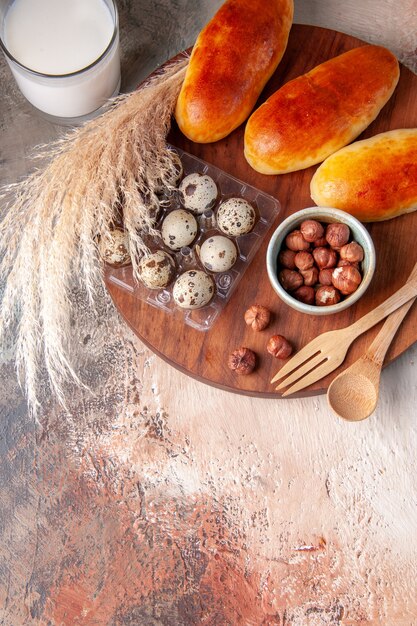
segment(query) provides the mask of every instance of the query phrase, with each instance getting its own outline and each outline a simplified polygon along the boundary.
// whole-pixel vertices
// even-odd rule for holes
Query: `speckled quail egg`
[[[185,177],[180,184],[179,189],[182,202],[185,208],[196,214],[201,214],[210,209],[215,205],[217,199],[218,191],[216,183],[210,176],[197,173],[192,173]]]
[[[174,284],[172,293],[175,303],[180,307],[186,309],[198,309],[208,304],[214,295],[215,291],[215,287],[213,279],[202,270],[188,270],[178,277]]]
[[[120,267],[129,264],[131,261],[129,250],[129,240],[127,232],[119,228],[115,228],[109,231],[109,235],[105,237],[101,237],[98,244],[98,250],[101,257],[106,263],[114,267]]]
[[[169,213],[162,222],[161,231],[163,241],[171,250],[180,250],[182,247],[190,245],[196,236],[198,228],[196,218],[189,212],[183,209],[178,209]]]
[[[217,224],[219,229],[226,234],[230,236],[241,236],[251,231],[256,221],[256,213],[253,207],[249,202],[242,198],[230,198],[221,204],[217,212]]]
[[[200,249],[200,259],[203,265],[209,270],[215,272],[221,272],[229,270],[234,264],[237,258],[237,250],[235,244],[231,240],[224,236],[216,235],[205,240]]]
[[[173,277],[175,272],[175,263],[171,256],[166,252],[162,250],[157,250],[157,251],[143,257],[139,263],[138,268],[139,277],[146,287],[150,289],[157,289],[165,287],[169,284]]]

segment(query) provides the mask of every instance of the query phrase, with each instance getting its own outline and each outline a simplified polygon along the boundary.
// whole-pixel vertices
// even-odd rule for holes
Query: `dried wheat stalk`
[[[15,336],[16,363],[20,381],[25,390],[29,406],[35,414],[39,406],[38,395],[40,366],[46,366],[50,385],[61,403],[65,405],[65,383],[70,380],[82,385],[73,365],[68,339],[72,312],[71,289],[77,280],[86,289],[92,306],[103,283],[103,267],[97,251],[97,237],[108,237],[112,226],[118,221],[122,204],[124,225],[128,232],[134,272],[140,257],[147,250],[140,233],[143,226],[152,230],[152,215],[159,202],[156,192],[162,187],[169,188],[174,177],[176,161],[166,142],[175,103],[183,80],[188,59],[184,57],[167,68],[134,93],[119,97],[108,112],[67,134],[62,140],[41,149],[38,156],[48,159],[46,167],[28,176],[24,181],[4,187],[0,194],[2,220],[0,224],[0,281],[5,285],[0,310],[0,343]]]

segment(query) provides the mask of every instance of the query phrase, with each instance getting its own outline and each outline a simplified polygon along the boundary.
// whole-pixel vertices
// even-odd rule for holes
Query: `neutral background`
[[[328,410],[325,397],[270,402],[227,394],[187,378],[150,353],[122,324],[107,297],[103,297],[99,317],[94,319],[78,294],[73,340],[79,343],[79,371],[95,394],[74,390],[69,410],[65,413],[46,392],[38,425],[31,420],[16,382],[11,350],[4,350],[0,357],[0,625],[35,624],[229,625],[417,624],[417,491],[416,466],[417,350],[415,346],[383,372],[379,405],[374,415],[365,423],[349,424],[337,420]],[[119,0],[124,92],[131,89],[161,63],[189,45],[220,3],[206,0]],[[417,71],[417,5],[415,0],[305,0],[296,2],[294,21],[321,25],[387,45],[410,68]],[[31,170],[30,149],[64,132],[38,117],[22,99],[4,61],[0,58],[0,183],[14,182]]]

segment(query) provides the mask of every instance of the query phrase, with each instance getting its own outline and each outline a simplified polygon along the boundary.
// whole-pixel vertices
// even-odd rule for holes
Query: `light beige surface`
[[[380,402],[373,417],[356,425],[336,419],[327,406],[325,397],[269,401],[228,394],[192,380],[152,355],[119,321],[109,301],[103,298],[98,317],[92,316],[79,295],[74,339],[80,346],[80,373],[96,392],[95,398],[82,391],[73,392],[68,413],[63,411],[47,395],[38,428],[29,422],[15,379],[9,351],[1,356],[1,441],[6,451],[0,463],[2,541],[0,551],[0,619],[8,625],[44,623],[63,624],[216,624],[316,626],[321,625],[416,625],[417,501],[416,455],[417,441],[417,347],[412,348],[382,374]],[[133,87],[158,64],[193,42],[196,34],[220,3],[183,1],[179,2],[128,2],[121,13],[124,88]],[[296,3],[295,20],[334,28],[389,47],[410,67],[417,70],[417,14],[415,1],[308,0]],[[0,63],[1,182],[16,180],[29,169],[28,149],[62,131],[39,119],[22,100],[2,59]],[[151,591],[146,585],[146,563],[158,564],[162,583],[166,558],[152,561],[155,551],[173,551],[172,536],[178,550],[172,558],[185,573],[171,596],[194,599],[186,622],[176,603],[166,609],[167,588],[178,570],[169,571],[159,589],[155,574]],[[144,564],[131,556],[148,545],[142,521],[150,532],[162,533],[165,543],[155,543]],[[156,595],[149,613],[144,612],[153,589]],[[215,574],[206,587],[202,585],[211,570]],[[207,589],[213,594],[203,610]],[[100,579],[93,567],[105,572]],[[141,593],[131,581],[140,581]]]

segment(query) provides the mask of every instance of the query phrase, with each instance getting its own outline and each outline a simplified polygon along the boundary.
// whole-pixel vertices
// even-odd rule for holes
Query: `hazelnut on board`
[[[244,347],[240,347],[232,352],[229,356],[228,361],[228,367],[232,370],[239,374],[246,375],[250,374],[254,370],[256,363],[256,356],[254,352],[248,348]]]
[[[251,327],[255,331],[261,331],[265,329],[269,324],[271,316],[270,311],[265,307],[261,305],[252,305],[244,314],[245,323]]]
[[[267,344],[267,352],[276,358],[284,359],[288,358],[291,354],[293,350],[292,346],[286,338],[280,335],[273,335],[269,340]]]

